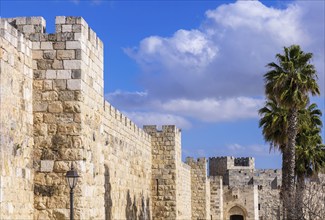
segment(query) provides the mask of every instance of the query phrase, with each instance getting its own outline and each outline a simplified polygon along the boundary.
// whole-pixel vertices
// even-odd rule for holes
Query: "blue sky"
[[[281,52],[283,47],[298,43],[304,51],[314,53],[313,61],[318,71],[322,97],[313,99],[324,113],[324,46],[325,42],[324,29],[324,1],[318,1],[145,1],[106,1],[100,0],[84,1],[80,0],[52,1],[32,1],[0,0],[0,17],[43,16],[47,22],[47,33],[54,33],[54,16],[82,16],[97,34],[104,43],[105,65],[105,97],[116,107],[127,115],[140,126],[144,124],[175,124],[182,129],[182,137],[183,157],[190,156],[197,157],[208,156],[252,156],[256,158],[255,162],[257,168],[281,168],[281,155],[276,152],[269,152],[269,146],[264,141],[258,126],[259,117],[256,111],[264,104],[263,75],[267,70],[264,65],[274,60],[275,54]]]

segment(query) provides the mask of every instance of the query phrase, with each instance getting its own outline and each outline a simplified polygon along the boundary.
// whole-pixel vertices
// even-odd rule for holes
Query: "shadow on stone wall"
[[[139,215],[139,220],[150,220],[150,210],[149,206],[150,202],[150,200],[151,199],[147,198],[146,202],[144,196],[142,196],[141,201],[141,207]]]
[[[105,186],[104,184],[105,192],[104,198],[105,210],[105,220],[111,220],[112,218],[112,204],[111,191],[110,176],[109,169],[107,165],[105,165]]]
[[[141,206],[139,211],[139,215],[137,215],[138,209],[136,203],[136,198],[134,195],[133,203],[130,195],[130,191],[128,189],[127,196],[127,200],[125,213],[126,215],[126,219],[129,220],[150,220],[150,207],[149,209],[150,200],[148,197],[146,201],[142,195],[141,202]]]

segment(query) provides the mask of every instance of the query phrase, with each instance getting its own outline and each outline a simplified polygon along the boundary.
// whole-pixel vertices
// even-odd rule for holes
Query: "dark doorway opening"
[[[244,220],[244,217],[241,215],[231,215],[230,218],[230,220]]]

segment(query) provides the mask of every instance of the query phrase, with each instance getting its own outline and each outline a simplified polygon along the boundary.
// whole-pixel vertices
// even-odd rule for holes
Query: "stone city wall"
[[[276,220],[281,219],[281,214],[280,191],[282,179],[282,171],[275,169],[257,169],[254,173],[254,185],[256,185],[258,190],[258,203],[259,217],[261,220],[265,219]]]
[[[177,196],[177,201],[178,219],[182,220],[186,220],[191,219],[191,201],[192,197],[191,192],[191,167],[186,164],[180,161],[178,162],[182,163],[180,165],[180,169],[178,169],[178,179],[177,192],[178,198]]]
[[[178,161],[176,159],[176,153],[180,137],[180,131],[174,126],[163,126],[161,130],[157,130],[157,126],[144,126],[144,130],[151,136],[152,154],[152,200],[153,212],[152,217],[155,219],[176,219],[178,215],[177,208],[177,171],[176,169]]]
[[[222,176],[211,176],[209,177],[210,181],[210,201],[211,219],[214,220],[222,220],[223,218],[223,183]]]
[[[56,32],[52,34],[45,33],[46,25],[42,17],[25,17],[0,19],[0,110],[0,214],[1,219],[67,219],[69,215],[69,188],[64,177],[71,164],[75,166],[80,176],[75,192],[75,219],[84,219],[229,219],[231,215],[242,215],[249,219],[279,219],[279,189],[281,185],[281,172],[277,170],[254,170],[254,158],[248,157],[243,158],[225,157],[209,158],[209,180],[207,176],[206,158],[188,158],[185,165],[181,160],[181,131],[174,126],[163,126],[161,131],[155,126],[145,126],[143,131],[119,111],[104,100],[103,61],[103,44],[96,34],[81,17],[70,17],[58,16],[56,20]],[[311,204],[316,199],[310,198]]]
[[[192,219],[208,219],[210,216],[210,183],[207,177],[207,163],[206,158],[197,158],[199,159],[195,160],[192,158],[186,158],[186,164],[188,164],[191,168],[191,180],[192,200],[191,204],[192,210]]]
[[[69,191],[65,178],[65,174],[73,161],[81,177],[75,190],[75,218],[80,219],[121,219],[138,217],[144,219],[151,219],[151,138],[118,111],[104,101],[103,88],[103,47],[102,43],[81,17],[56,17],[56,33],[52,34],[45,33],[45,21],[41,17],[5,19],[21,31],[32,41],[29,46],[33,51],[26,50],[25,65],[24,69],[17,65],[17,70],[27,75],[12,74],[13,79],[22,84],[15,84],[13,95],[17,90],[17,100],[7,94],[5,98],[10,98],[17,111],[12,111],[8,103],[8,111],[27,118],[28,114],[18,108],[23,105],[29,112],[28,123],[15,126],[21,127],[22,135],[26,140],[30,135],[32,140],[32,126],[26,131],[24,126],[33,125],[32,118],[34,113],[34,131],[35,145],[30,144],[30,152],[33,148],[33,157],[28,153],[27,142],[20,142],[20,135],[16,135],[17,141],[25,151],[22,155],[20,148],[16,146],[18,154],[28,158],[19,162],[14,172],[24,179],[33,177],[27,159],[33,159],[35,172],[34,186],[31,181],[30,186],[17,185],[20,190],[30,191],[24,198],[32,200],[34,195],[34,212],[33,201],[29,202],[15,198],[11,200],[25,202],[24,206],[19,213],[29,212],[29,220],[34,213],[34,219],[61,219],[68,218],[69,212]],[[9,180],[6,176],[12,173],[5,172],[1,177],[1,198],[6,198],[10,191],[5,187]],[[0,202],[9,212],[13,212],[14,203]],[[1,49],[1,53],[8,50],[13,54],[22,52],[11,48],[4,43],[5,49]],[[8,120],[7,110],[1,104],[2,121]],[[2,74],[6,67],[1,65],[1,77],[10,80],[9,76]],[[15,120],[23,123],[27,120],[11,116]],[[19,34],[13,27],[7,25],[6,28],[11,28],[13,33]],[[9,36],[8,41],[15,42],[13,37]],[[28,92],[33,92],[33,101]],[[30,72],[24,72],[26,68],[30,67]],[[1,211],[1,215],[12,217]],[[17,195],[18,190],[11,187]],[[7,88],[7,84],[0,89]],[[4,168],[9,167],[4,163]],[[10,73],[14,73],[10,68]]]
[[[223,209],[224,215],[224,219],[230,219],[231,214],[232,215],[242,215],[246,218],[243,219],[252,220],[258,220],[258,196],[257,187],[255,186],[250,186],[242,187],[244,186],[240,186],[238,187],[224,187],[223,192],[223,199],[224,203]]]
[[[4,19],[0,19],[0,114],[0,210],[0,219],[33,219],[33,200],[34,196],[33,187],[33,180],[34,176],[32,155],[33,143],[32,85],[33,74],[32,67],[32,43],[8,23],[9,21]]]
[[[105,215],[106,219],[142,219],[146,220],[151,219],[152,211],[151,205],[152,203],[152,187],[151,183],[152,179],[151,137],[118,111],[105,101],[105,116],[103,121],[104,129],[104,134],[102,144],[98,147],[103,147],[102,155],[104,158],[105,177],[104,181],[105,189]]]

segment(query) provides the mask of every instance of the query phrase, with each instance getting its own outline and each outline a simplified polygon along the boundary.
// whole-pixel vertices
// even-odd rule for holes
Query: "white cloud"
[[[124,112],[122,113],[126,115],[140,127],[144,125],[155,125],[159,126],[166,125],[176,125],[177,127],[186,129],[191,127],[191,123],[183,117],[170,114],[165,114],[154,112]]]
[[[256,118],[258,117],[257,110],[261,108],[265,100],[261,98],[240,97],[220,99],[212,98],[207,98],[198,100],[186,99],[174,99],[163,101],[150,96],[145,92],[133,92],[135,93],[117,91],[106,96],[113,105],[125,110],[132,112],[132,116],[136,118],[136,114],[139,114],[138,119],[144,120],[144,116],[141,112],[145,111],[160,112],[160,114],[173,114],[180,115],[202,121],[207,122],[234,121],[239,119]],[[148,117],[146,120],[152,119],[152,117]]]
[[[258,118],[257,111],[263,104],[262,97],[264,93],[263,75],[267,70],[265,65],[270,62],[275,61],[275,53],[282,53],[283,47],[299,43],[304,51],[314,53],[314,62],[319,74],[319,83],[323,93],[324,87],[324,1],[299,1],[293,2],[282,8],[267,7],[258,1],[238,1],[232,4],[225,4],[206,12],[206,18],[197,29],[186,30],[182,29],[178,30],[171,36],[150,36],[142,40],[137,47],[124,49],[126,53],[137,62],[143,72],[140,79],[145,92],[128,92],[118,91],[107,95],[107,99],[114,105],[128,112],[135,120],[142,124],[177,123],[188,128],[190,118],[206,122],[231,121],[250,118]]]
[[[167,38],[156,36],[151,36],[144,39],[140,42],[139,48],[126,48],[125,51],[128,55],[136,60],[140,64],[144,71],[149,72],[173,71],[176,69],[191,70],[198,70],[206,66],[216,57],[218,50],[213,43],[209,40],[205,34],[198,30],[182,30],[182,29],[175,32],[174,36]]]
[[[232,121],[240,119],[257,118],[258,116],[257,112],[260,107],[262,107],[264,100],[260,99],[255,99],[247,97],[237,97],[235,98],[221,99],[221,100],[209,98],[200,100],[195,100],[181,99],[171,100],[167,102],[162,104],[162,108],[166,111],[172,112],[176,112],[185,116],[189,116],[196,119],[207,122]]]
[[[253,34],[251,35],[267,33],[274,40],[278,41],[283,44],[301,43],[306,40],[307,34],[303,32],[300,22],[302,8],[301,8],[294,4],[290,5],[287,9],[281,10],[267,7],[258,1],[239,1],[235,3],[221,6],[214,10],[208,10],[206,13],[207,17],[213,20],[216,24],[225,28],[225,29],[229,28],[233,30],[241,30],[244,28]]]
[[[238,1],[232,4],[225,4],[206,12],[206,19],[199,28],[190,30],[177,30],[172,37],[151,36],[142,40],[137,48],[126,48],[127,53],[139,64],[143,71],[141,80],[144,88],[153,95],[163,99],[190,98],[200,99],[209,97],[254,96],[263,94],[263,75],[267,70],[264,65],[275,60],[275,54],[282,52],[283,46],[289,46],[293,44],[300,44],[303,50],[315,53],[315,63],[320,75],[320,81],[323,85],[324,67],[324,34],[323,30],[324,24],[324,2],[320,1],[300,2],[301,1],[290,3],[286,8],[280,9],[265,6],[260,1]]]

